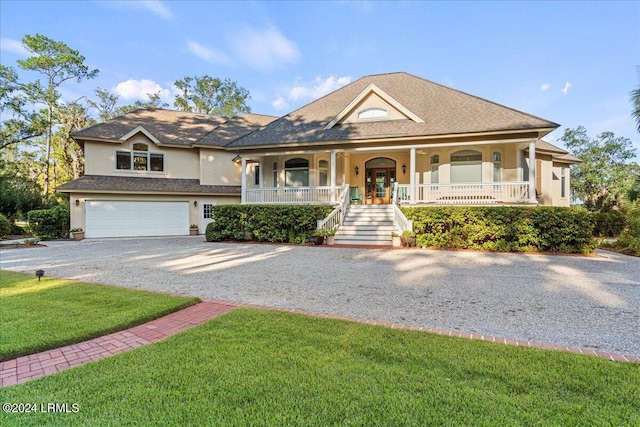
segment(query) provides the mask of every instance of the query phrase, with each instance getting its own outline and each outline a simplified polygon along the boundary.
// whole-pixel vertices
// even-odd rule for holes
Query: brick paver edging
[[[0,363],[0,387],[22,383],[32,379],[62,371],[88,362],[98,360],[148,344],[162,340],[177,333],[198,325],[217,316],[232,310],[238,306],[220,302],[205,301],[200,303],[132,328],[83,342],[6,361]]]
[[[474,339],[517,346],[564,351],[585,355],[594,356],[613,361],[640,363],[640,357],[565,346],[555,345],[440,329],[412,326],[395,323],[360,319],[292,309],[286,309],[250,304],[203,298],[201,303],[138,326],[91,340],[6,361],[0,363],[0,387],[23,383],[32,379],[62,371],[91,361],[98,360],[148,344],[160,341],[179,332],[191,328],[232,310],[237,307],[249,307],[307,315],[322,318],[350,321],[359,323],[389,327],[394,329],[411,330],[462,338]]]
[[[583,355],[594,356],[613,361],[625,362],[640,363],[640,357],[631,355],[625,355],[567,346],[547,344],[529,341],[511,339],[486,335],[467,333],[456,331],[424,327],[413,326],[396,323],[361,319],[344,316],[339,316],[301,310],[277,308],[253,304],[237,303],[212,299],[202,299],[206,301],[245,307],[249,307],[307,315],[321,318],[342,320],[372,325],[385,326],[393,329],[397,329],[418,331],[461,338],[473,339],[523,347],[532,347],[536,348],[560,351],[566,351]]]

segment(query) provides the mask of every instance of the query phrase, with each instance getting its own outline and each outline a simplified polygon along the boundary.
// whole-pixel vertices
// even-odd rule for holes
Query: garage
[[[89,238],[110,237],[159,236],[189,235],[189,202],[145,201],[122,201],[94,200],[85,202],[85,236]]]

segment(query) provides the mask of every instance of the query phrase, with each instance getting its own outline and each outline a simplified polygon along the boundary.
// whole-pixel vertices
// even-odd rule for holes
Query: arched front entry
[[[391,189],[396,180],[396,162],[388,158],[376,158],[365,162],[365,170],[366,204],[387,204],[391,202]]]

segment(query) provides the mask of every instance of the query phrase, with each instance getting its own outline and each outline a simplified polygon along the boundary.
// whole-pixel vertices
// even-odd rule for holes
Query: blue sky
[[[39,33],[69,45],[86,57],[86,64],[101,71],[97,79],[65,85],[62,95],[68,100],[91,95],[97,86],[119,93],[123,103],[131,103],[148,92],[161,91],[166,102],[172,103],[173,82],[186,76],[205,75],[232,79],[250,91],[252,112],[282,115],[367,74],[403,71],[545,118],[563,125],[546,138],[553,144],[566,127],[585,126],[591,136],[607,130],[632,140],[640,156],[640,139],[631,116],[630,91],[639,85],[636,66],[640,64],[640,2],[280,2],[96,1],[0,1],[0,63],[16,67],[16,60],[25,57],[19,42],[25,34]],[[24,79],[33,78],[21,70]]]

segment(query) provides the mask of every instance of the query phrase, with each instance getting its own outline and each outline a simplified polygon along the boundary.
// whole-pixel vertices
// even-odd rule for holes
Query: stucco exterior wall
[[[100,143],[87,141],[84,146],[85,154],[85,175],[101,175],[142,177],[200,179],[200,169],[198,153],[197,149],[183,148],[159,147],[142,134],[137,134],[122,144]],[[116,151],[121,150],[132,151],[133,143],[143,143],[148,145],[149,152],[164,154],[164,172],[124,170],[118,170],[115,163]]]
[[[200,176],[195,177],[199,178],[202,185],[241,185],[241,176],[240,172],[241,168],[240,162],[233,161],[237,154],[218,149],[212,149],[200,148],[199,163]],[[247,181],[249,183],[249,175]]]

